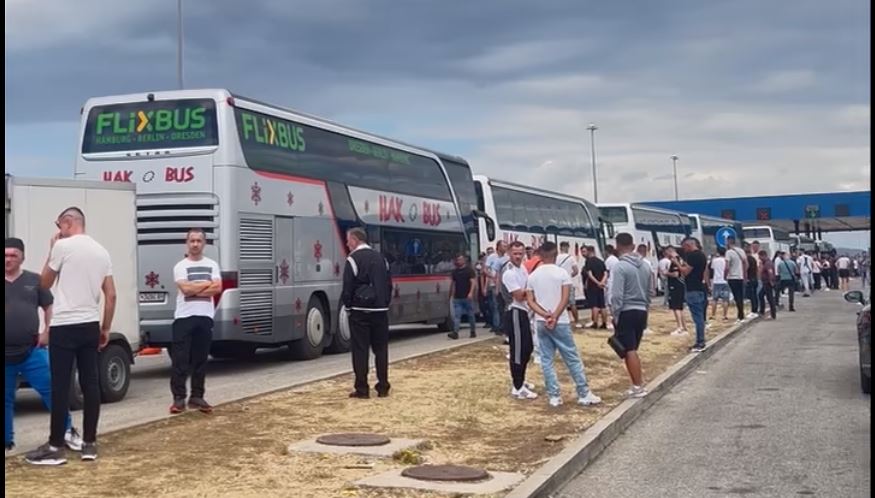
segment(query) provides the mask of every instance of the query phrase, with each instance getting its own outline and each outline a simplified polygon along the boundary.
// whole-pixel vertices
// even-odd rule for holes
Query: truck
[[[5,236],[23,239],[26,248],[23,268],[39,274],[48,256],[49,242],[57,229],[53,223],[62,211],[73,206],[79,207],[86,215],[86,232],[106,248],[111,257],[113,276],[118,295],[116,312],[113,320],[109,343],[99,355],[99,377],[102,402],[115,402],[124,398],[129,388],[131,369],[140,342],[137,280],[136,187],[132,184],[74,180],[18,177],[7,174],[5,178]],[[71,387],[71,408],[78,409],[82,403],[82,395],[75,375]]]

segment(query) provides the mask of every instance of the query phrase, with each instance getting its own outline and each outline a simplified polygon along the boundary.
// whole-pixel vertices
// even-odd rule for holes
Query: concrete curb
[[[508,494],[505,498],[551,498],[553,493],[579,474],[615,439],[621,434],[641,415],[690,373],[729,342],[733,337],[757,323],[759,318],[752,320],[733,327],[715,338],[704,352],[689,354],[653,380],[646,386],[649,392],[646,397],[639,399],[627,399],[594,424],[569,446],[542,466]]]

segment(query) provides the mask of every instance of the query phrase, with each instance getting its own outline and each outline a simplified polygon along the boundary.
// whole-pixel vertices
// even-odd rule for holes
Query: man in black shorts
[[[584,265],[583,274],[586,300],[591,310],[592,327],[596,329],[600,328],[607,329],[607,319],[605,289],[607,282],[607,274],[604,262],[598,257],[595,247],[587,246],[587,258]],[[601,317],[601,326],[599,323],[599,317]]]
[[[630,397],[643,398],[647,393],[643,385],[641,364],[637,352],[642,336],[647,325],[652,273],[649,267],[635,251],[634,237],[627,233],[621,233],[616,236],[616,245],[620,260],[613,268],[610,301],[613,312],[615,332],[613,340],[619,344],[615,347],[625,360],[625,364],[633,385],[626,393]]]

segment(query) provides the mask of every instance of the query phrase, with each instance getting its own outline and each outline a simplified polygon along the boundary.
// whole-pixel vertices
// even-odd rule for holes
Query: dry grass
[[[508,397],[509,377],[505,351],[497,339],[396,364],[391,367],[392,397],[382,399],[354,400],[346,398],[353,379],[346,375],[246,401],[220,406],[211,416],[191,413],[136,429],[118,432],[102,438],[100,461],[88,465],[75,460],[60,468],[33,468],[16,458],[5,460],[6,495],[11,497],[48,496],[82,497],[113,496],[341,497],[438,496],[416,491],[358,489],[352,481],[405,465],[399,462],[356,456],[288,454],[287,443],[330,432],[377,432],[392,436],[426,439],[431,447],[418,450],[426,462],[466,464],[529,474],[620,402],[629,382],[622,364],[606,344],[607,331],[576,333],[592,389],[604,399],[602,407],[581,408],[572,403],[550,410],[544,396],[533,402],[514,401]],[[647,379],[652,379],[684,355],[692,340],[667,336],[675,324],[666,310],[653,310],[649,326],[656,332],[645,337],[640,351]],[[574,400],[574,386],[560,361],[557,368],[566,400]],[[528,378],[542,388],[540,367],[531,365]],[[717,323],[708,333],[709,339],[728,327],[729,322]],[[547,442],[545,436],[562,436],[561,442]],[[344,468],[364,463],[373,464],[373,468]]]

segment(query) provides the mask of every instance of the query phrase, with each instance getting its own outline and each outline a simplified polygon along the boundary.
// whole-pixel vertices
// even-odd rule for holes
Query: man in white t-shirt
[[[177,285],[176,309],[174,315],[171,356],[172,365],[171,388],[173,403],[170,408],[171,414],[182,413],[186,408],[186,380],[191,376],[191,395],[188,401],[188,407],[206,413],[212,412],[212,407],[204,399],[206,369],[212,338],[214,311],[213,297],[221,292],[221,274],[217,262],[203,256],[206,239],[204,231],[198,228],[192,228],[186,235],[187,256],[174,266],[174,280]]]
[[[730,295],[730,289],[726,278],[728,273],[728,268],[726,258],[726,248],[719,246],[717,255],[711,259],[710,267],[713,273],[712,286],[712,307],[710,316],[715,318],[716,314],[718,301],[722,301],[723,307],[723,321],[728,320],[728,307]]]
[[[501,275],[502,292],[506,294],[505,298],[510,301],[502,321],[510,346],[509,353],[510,368],[513,385],[511,396],[516,399],[534,399],[538,396],[526,384],[525,379],[527,366],[532,354],[534,346],[529,316],[529,310],[526,300],[526,287],[528,274],[522,262],[525,256],[525,247],[522,242],[516,241],[510,245],[510,259]]]
[[[110,256],[106,249],[85,233],[86,222],[84,213],[76,206],[62,211],[55,223],[59,230],[51,241],[48,259],[43,269],[40,282],[42,289],[53,289],[54,306],[49,335],[49,350],[52,389],[51,426],[49,442],[26,455],[26,462],[38,465],[58,465],[66,463],[64,446],[71,380],[74,361],[77,367],[84,398],[82,461],[94,461],[97,457],[96,439],[100,408],[100,392],[98,368],[98,352],[108,344],[117,299]],[[100,309],[101,293],[104,298],[102,314]]]
[[[799,269],[801,279],[803,286],[803,297],[810,297],[813,286],[814,262],[810,252],[806,253],[800,253],[797,259],[797,265]]]
[[[835,264],[838,271],[838,275],[840,283],[840,290],[845,291],[849,290],[849,284],[851,261],[846,255],[842,255],[841,257],[837,259]]]
[[[668,258],[667,254],[671,246],[669,246],[663,249],[662,257],[659,261],[657,267],[658,274],[664,298],[663,303],[664,307],[668,308],[668,295],[669,297],[667,281],[668,277],[667,274],[671,266],[672,261]]]
[[[527,283],[529,307],[534,311],[541,354],[541,364],[550,406],[557,407],[562,404],[559,385],[553,363],[557,349],[577,387],[578,404],[585,406],[601,403],[601,398],[592,393],[587,383],[583,363],[578,353],[566,309],[572,281],[567,272],[555,264],[558,253],[556,243],[546,242],[540,248],[541,257],[543,262],[529,277]]]
[[[605,253],[607,256],[604,262],[608,277],[605,289],[605,296],[611,296],[611,271],[619,261],[618,257],[616,255],[616,250],[613,245],[607,244],[605,247]],[[613,313],[609,302],[606,298],[606,305],[608,313],[613,317]],[[613,330],[613,319],[610,319],[608,325],[609,329]]]
[[[725,258],[727,267],[726,279],[736,306],[737,312],[737,318],[736,323],[741,323],[745,320],[744,303],[745,276],[747,272],[748,264],[746,255],[742,249],[737,247],[735,237],[727,237],[726,241],[727,247]]]
[[[571,315],[572,321],[576,328],[582,328],[582,325],[578,323],[579,318],[576,303],[576,295],[574,283],[579,274],[579,268],[576,259],[570,252],[570,245],[568,241],[564,241],[559,244],[560,255],[558,255],[556,264],[566,271],[572,279],[572,285],[570,292],[568,304],[568,308]]]

